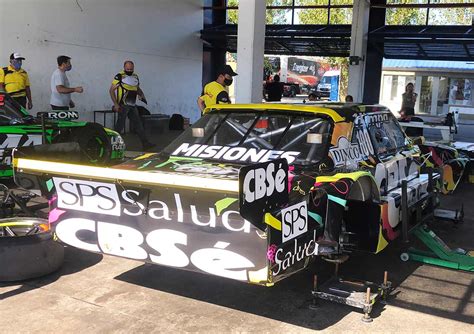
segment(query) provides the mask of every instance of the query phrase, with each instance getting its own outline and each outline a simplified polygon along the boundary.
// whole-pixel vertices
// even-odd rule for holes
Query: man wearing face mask
[[[30,109],[33,107],[29,79],[27,72],[22,67],[22,61],[26,59],[18,53],[12,53],[10,56],[10,66],[0,69],[0,91],[5,91],[17,102],[23,107]]]
[[[233,77],[238,75],[233,70],[230,65],[226,65],[218,72],[218,76],[216,80],[207,84],[205,86],[201,95],[198,99],[197,102],[201,112],[207,107],[216,104],[231,104],[227,88],[229,86],[233,83]]]
[[[52,110],[68,110],[75,107],[74,103],[71,99],[71,93],[83,93],[83,87],[70,87],[69,81],[67,77],[66,72],[72,70],[71,58],[64,55],[60,55],[57,59],[58,68],[53,72],[51,79],[51,94],[50,103]]]
[[[137,97],[146,104],[147,102],[143,92],[140,87],[140,83],[138,75],[134,71],[134,63],[130,60],[126,60],[124,63],[124,69],[115,76],[109,91],[109,93],[113,103],[113,110],[118,113],[118,118],[115,127],[115,131],[122,133],[124,129],[127,116],[140,139],[144,150],[146,150],[156,145],[149,142],[146,136],[136,105],[136,101]]]

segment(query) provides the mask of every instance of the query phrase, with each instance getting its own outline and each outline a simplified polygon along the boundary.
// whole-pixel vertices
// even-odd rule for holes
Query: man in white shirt
[[[83,87],[69,87],[70,84],[65,72],[71,70],[72,68],[70,57],[62,55],[57,58],[58,68],[53,73],[51,79],[51,92],[50,105],[53,110],[68,110],[75,107],[74,103],[71,99],[71,93],[83,93]]]

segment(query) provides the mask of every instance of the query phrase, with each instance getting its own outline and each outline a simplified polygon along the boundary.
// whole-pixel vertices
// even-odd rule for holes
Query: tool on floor
[[[361,280],[350,280],[339,277],[339,265],[348,259],[347,254],[340,257],[331,259],[326,259],[335,264],[335,272],[333,277],[318,287],[318,277],[314,275],[312,295],[313,299],[310,309],[316,309],[318,306],[318,299],[326,300],[354,307],[363,310],[364,314],[361,321],[370,322],[373,320],[370,316],[374,305],[377,301],[381,301],[385,303],[392,289],[392,285],[388,278],[388,274],[386,270],[384,273],[384,279],[382,284],[377,284],[372,282]]]

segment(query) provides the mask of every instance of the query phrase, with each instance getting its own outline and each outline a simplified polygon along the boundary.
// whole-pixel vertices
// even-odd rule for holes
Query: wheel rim
[[[50,231],[50,226],[47,220],[39,219],[30,219],[27,218],[23,219],[14,219],[0,220],[0,237],[17,237],[28,236],[43,233]]]
[[[89,139],[84,150],[89,158],[91,162],[97,162],[104,157],[105,152],[104,145],[102,139],[96,136]]]

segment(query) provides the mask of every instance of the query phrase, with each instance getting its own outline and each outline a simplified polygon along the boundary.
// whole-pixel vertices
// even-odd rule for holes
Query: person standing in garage
[[[10,65],[1,69],[0,70],[0,91],[5,91],[17,102],[24,108],[32,109],[33,105],[32,102],[29,78],[27,72],[22,67],[22,61],[26,59],[18,53],[12,53],[10,56]]]
[[[268,102],[277,102],[281,101],[283,94],[284,89],[284,85],[280,80],[280,76],[276,73],[273,77],[273,81],[266,84],[265,87],[265,100]]]
[[[417,94],[414,91],[414,87],[413,83],[408,83],[406,86],[405,91],[406,92],[402,94],[402,103],[401,110],[400,114],[404,117],[408,117],[416,115],[415,114],[415,106],[417,98]]]
[[[209,83],[205,86],[201,95],[198,99],[197,103],[201,111],[201,112],[207,107],[216,104],[229,104],[231,103],[228,92],[227,87],[233,83],[233,77],[238,75],[233,70],[230,65],[226,65],[218,72],[218,76],[216,80]]]
[[[69,81],[67,77],[66,72],[72,70],[71,58],[64,55],[60,55],[57,59],[58,68],[53,72],[51,79],[51,93],[50,104],[53,111],[68,110],[71,108],[75,108],[75,105],[71,98],[71,93],[83,93],[83,87],[69,87]]]
[[[110,88],[109,93],[113,103],[113,110],[118,113],[118,118],[114,129],[121,134],[124,129],[127,116],[140,139],[144,150],[146,150],[156,145],[149,142],[145,134],[144,128],[136,106],[136,101],[137,97],[146,104],[146,99],[143,92],[140,87],[140,83],[138,75],[134,71],[134,63],[130,60],[125,60],[123,70],[116,75],[115,75]]]

